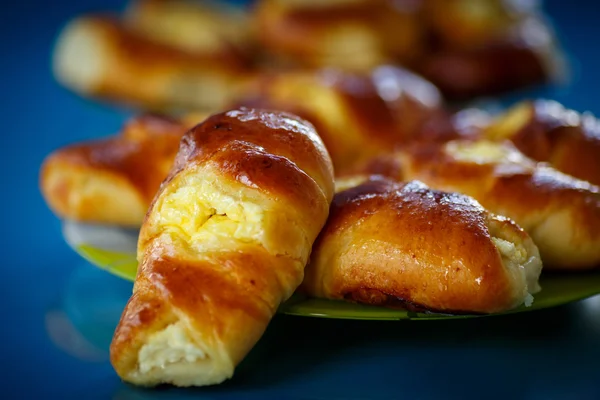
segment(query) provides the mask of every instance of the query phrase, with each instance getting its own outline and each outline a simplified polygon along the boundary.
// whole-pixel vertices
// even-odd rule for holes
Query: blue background
[[[0,38],[2,59],[0,66],[2,96],[0,112],[3,121],[1,154],[3,227],[0,298],[3,311],[0,370],[2,398],[100,398],[104,399],[189,398],[307,398],[314,399],[461,398],[586,399],[600,399],[600,298],[536,313],[463,321],[415,322],[373,322],[337,321],[277,316],[259,344],[241,365],[232,381],[219,387],[190,390],[164,389],[146,392],[120,383],[108,361],[107,349],[114,326],[132,286],[84,263],[63,241],[59,221],[47,210],[38,190],[38,171],[44,156],[64,144],[114,133],[131,112],[81,99],[56,84],[50,72],[50,57],[56,34],[67,20],[87,11],[121,9],[122,1],[68,1],[57,3],[29,1],[11,2],[1,10]],[[577,110],[599,113],[600,29],[597,2],[553,0],[545,5],[571,58],[572,81],[568,87],[539,92]]]

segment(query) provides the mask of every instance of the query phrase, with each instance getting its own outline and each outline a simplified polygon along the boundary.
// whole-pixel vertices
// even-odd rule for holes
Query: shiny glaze
[[[526,107],[529,115],[528,120],[515,132],[510,135],[510,139],[521,152],[536,160],[547,162],[560,171],[596,185],[600,184],[600,123],[594,116],[587,113],[581,114],[573,110],[566,108],[556,101],[541,99],[533,102],[526,102],[519,104],[519,107]]]
[[[598,199],[600,188],[583,181],[572,178],[544,165],[538,164],[525,157],[513,147],[503,144],[507,154],[503,160],[477,163],[458,159],[442,145],[414,145],[409,152],[404,152],[404,178],[421,179],[436,185],[450,185],[477,198],[485,198],[487,202],[501,202],[507,204],[528,204],[537,209],[544,209],[553,203],[559,206],[574,205],[582,202],[591,206],[590,211],[599,206]]]
[[[396,130],[397,118],[392,109],[388,104],[380,95],[374,82],[369,75],[349,74],[336,70],[327,70],[322,72],[319,78],[322,83],[333,88],[340,96],[344,104],[348,110],[348,114],[354,119],[366,136],[376,136],[386,141],[393,142],[397,135]],[[395,99],[395,101],[401,101],[400,97]]]
[[[216,362],[237,365],[260,338],[279,305],[291,295],[301,282],[310,247],[327,218],[329,204],[333,195],[333,172],[330,158],[323,144],[310,124],[288,114],[240,107],[210,117],[187,132],[182,140],[174,167],[150,207],[140,233],[138,256],[141,266],[135,281],[134,292],[116,329],[111,348],[111,362],[120,376],[127,381],[143,381],[146,377],[138,374],[136,365],[139,349],[147,342],[149,335],[176,321],[184,322],[197,343]],[[302,234],[294,237],[295,243],[285,243],[301,249],[304,259],[296,259],[288,255],[271,253],[258,242],[248,242],[227,237],[218,251],[195,251],[188,238],[162,231],[171,223],[160,219],[161,208],[155,206],[167,188],[173,192],[190,184],[177,177],[196,174],[196,178],[202,179],[207,171],[217,175],[223,185],[234,183],[241,196],[253,197],[254,204],[297,224]],[[164,304],[163,310],[146,319],[146,302]],[[182,197],[180,207],[194,206],[195,198]],[[264,223],[262,229],[279,229]],[[279,201],[279,207],[271,206]]]
[[[233,106],[235,108],[243,107],[257,109],[270,110],[292,114],[312,124],[325,146],[333,161],[335,162],[335,139],[326,122],[321,119],[317,113],[308,109],[298,98],[294,99],[286,99],[284,100],[273,98],[269,94],[268,82],[268,78],[262,81],[262,87],[256,89],[254,96],[240,98]]]
[[[154,260],[144,266],[144,274],[148,275],[153,285],[159,289],[163,298],[170,298],[170,305],[193,315],[202,310],[227,309],[238,310],[258,320],[268,320],[280,298],[264,300],[261,296],[270,296],[271,285],[278,286],[272,272],[263,266],[257,266],[253,261],[258,257],[251,257],[247,254],[229,253],[225,258],[220,253],[216,259],[188,262],[178,259],[163,257]],[[223,327],[218,324],[218,320],[211,316],[210,320],[215,319],[214,331],[218,335],[222,335]],[[250,296],[255,297],[264,301],[247,301]],[[221,266],[216,261],[220,259],[226,263]]]
[[[128,121],[120,135],[68,146],[55,152],[49,156],[42,167],[43,171],[54,166],[68,165],[74,167],[109,172],[125,178],[137,189],[148,204],[167,175],[172,166],[179,148],[180,140],[188,127],[166,117],[155,115],[142,115]]]
[[[328,190],[323,188],[309,175],[300,169],[286,158],[268,153],[240,143],[233,143],[224,147],[208,159],[204,161],[208,167],[219,172],[225,183],[229,178],[250,189],[258,190],[276,201],[284,201],[297,212],[306,217],[318,219],[326,209]]]
[[[540,248],[545,268],[562,269],[594,268],[600,264],[600,188],[562,173],[550,167],[535,163],[506,142],[498,145],[507,152],[503,160],[477,162],[458,159],[448,149],[448,144],[416,144],[383,161],[384,164],[399,163],[400,167],[389,168],[390,173],[399,172],[402,176],[393,176],[397,179],[417,179],[436,189],[463,193],[472,196],[490,211],[509,217],[530,233]],[[385,172],[385,168],[380,165],[380,171]]]
[[[258,171],[268,164],[273,169],[285,168],[298,169],[306,179],[316,181],[326,198],[333,192],[332,178],[333,169],[329,155],[322,141],[311,124],[292,114],[241,107],[233,110],[213,115],[189,131],[182,140],[181,148],[176,161],[176,170],[182,169],[190,162],[201,164],[214,158],[226,163],[225,167],[235,174],[240,174],[239,168],[250,168],[245,172]],[[285,188],[286,174],[291,171],[273,171],[273,177],[282,176],[281,187]],[[227,158],[217,153],[225,151],[230,148]],[[254,155],[256,160],[252,161]]]
[[[321,83],[334,89],[340,96],[347,110],[349,118],[354,119],[363,136],[376,139],[389,145],[412,139],[419,135],[422,127],[428,119],[434,119],[444,115],[443,107],[444,103],[440,92],[429,82],[420,76],[400,67],[388,65],[384,65],[373,69],[370,73],[350,73],[337,69],[325,69],[318,76]]]
[[[344,53],[343,47],[330,45],[331,41],[340,40],[341,36],[337,36],[341,29],[352,28],[367,40],[374,41],[377,45],[368,49],[377,60],[376,64],[401,60],[411,62],[421,50],[422,33],[415,17],[416,7],[396,7],[389,1],[378,0],[328,6],[308,7],[291,7],[280,1],[258,1],[255,14],[258,28],[258,34],[263,44],[273,53],[292,58],[296,62],[311,66],[346,66],[352,69],[358,68]]]
[[[292,71],[265,75],[256,80],[250,92],[256,95],[240,100],[240,104],[290,112],[303,117],[312,123],[325,144],[333,159],[336,174],[342,173],[355,163],[390,150],[396,145],[412,139],[426,137],[433,140],[444,140],[448,137],[457,137],[451,118],[443,109],[443,100],[438,90],[424,79],[402,68],[390,66],[381,66],[368,73],[353,73],[332,68],[311,72]],[[321,100],[330,104],[333,109],[316,106]],[[452,133],[444,131],[447,124]]]
[[[488,229],[489,213],[472,198],[460,194],[435,191],[417,181],[402,183],[374,175],[371,180],[351,189],[336,194],[332,205],[328,222],[314,247],[311,263],[307,269],[303,290],[312,295],[393,307],[414,305],[422,309],[450,312],[486,312],[503,309],[514,301],[511,284],[498,251],[493,243]],[[523,240],[528,240],[527,234],[510,221],[505,221],[502,229],[513,232]]]

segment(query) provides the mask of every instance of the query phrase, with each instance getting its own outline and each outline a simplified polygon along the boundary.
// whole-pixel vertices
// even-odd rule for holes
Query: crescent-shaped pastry
[[[489,141],[456,140],[441,144],[415,144],[397,152],[369,162],[367,168],[358,168],[364,172],[381,174],[403,180],[417,179],[435,189],[462,193],[473,197],[491,212],[511,218],[530,234],[539,249],[545,269],[581,270],[600,267],[600,188],[560,172],[546,164],[536,162],[526,157],[509,142],[498,143]]]
[[[69,22],[61,31],[56,41],[53,56],[53,71],[57,81],[66,87],[83,96],[96,98],[160,112],[186,110],[212,112],[226,106],[237,94],[237,87],[245,78],[249,68],[232,52],[193,53],[155,41],[126,25],[113,15],[83,15]]]
[[[316,242],[301,290],[311,296],[356,302],[373,305],[450,313],[492,313],[506,311],[525,304],[531,304],[533,294],[540,290],[538,280],[542,267],[538,250],[529,235],[509,219],[489,213],[475,200],[465,195],[436,191],[417,181],[401,183],[385,178],[371,176],[357,186],[340,191],[334,197],[328,221]]]
[[[419,76],[403,68],[391,66],[380,66],[367,73],[355,73],[329,68],[312,71],[295,71],[264,74],[245,88],[245,92],[253,94],[251,98],[239,100],[239,104],[282,110],[301,116],[315,125],[333,159],[336,175],[355,164],[392,149],[396,145],[420,136],[423,127],[431,121],[445,118],[443,98],[435,86]]]
[[[180,386],[196,386],[217,384],[231,377],[236,367],[262,335],[281,302],[289,298],[301,283],[313,243],[326,221],[334,187],[331,160],[321,140],[310,123],[288,114],[239,108],[212,116],[185,134],[173,169],[156,196],[141,229],[138,245],[139,268],[132,295],[122,315],[111,344],[111,361],[118,375],[127,382],[147,386],[168,383]]]
[[[554,100],[540,99],[535,101],[525,101],[517,103],[506,112],[502,113],[485,128],[482,136],[487,139],[497,141],[509,140],[523,153],[534,160],[548,163],[560,171],[596,185],[600,185],[600,122],[590,113],[579,113],[564,106]]]
[[[390,63],[399,63],[404,64],[412,62],[422,50],[423,33],[421,27],[414,14],[417,7],[396,7],[390,0],[312,1],[308,2],[283,0],[260,0],[254,4],[253,14],[258,39],[267,52],[289,64],[315,68],[324,67],[335,67],[353,71],[366,71],[379,65]]]
[[[63,219],[99,224],[139,227],[158,188],[167,175],[173,164],[182,136],[192,124],[157,115],[143,114],[127,121],[120,134],[104,138],[66,146],[53,152],[45,158],[40,171],[40,186],[44,199],[54,214]]]
[[[137,31],[155,41],[193,53],[206,54],[233,54],[250,62],[251,58],[250,52],[255,49],[254,34],[250,22],[250,17],[244,8],[233,6],[221,1],[157,0],[131,0],[124,13],[125,23]]]

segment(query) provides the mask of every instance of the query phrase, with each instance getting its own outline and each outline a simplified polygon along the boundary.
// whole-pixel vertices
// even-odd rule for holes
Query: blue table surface
[[[85,263],[64,242],[59,221],[52,215],[41,198],[38,187],[38,171],[44,155],[63,145],[116,132],[131,111],[81,99],[59,86],[51,77],[50,55],[57,32],[68,19],[87,11],[121,9],[123,2],[94,0],[82,1],[69,0],[53,3],[29,1],[10,2],[2,7],[0,80],[3,94],[0,110],[4,126],[1,138],[2,203],[4,230],[0,299],[6,319],[1,328],[0,398],[39,398],[132,399],[187,398],[210,399],[241,398],[279,399],[490,398],[533,399],[600,399],[600,297],[536,313],[470,320],[427,322],[409,321],[387,322],[338,321],[277,315],[263,338],[238,369],[233,380],[217,387],[188,390],[169,388],[152,391],[137,389],[121,383],[108,362],[108,348],[113,330],[132,286]],[[573,108],[600,113],[600,83],[599,10],[593,1],[546,1],[546,7],[571,58],[571,81],[567,87],[547,89],[536,92]]]

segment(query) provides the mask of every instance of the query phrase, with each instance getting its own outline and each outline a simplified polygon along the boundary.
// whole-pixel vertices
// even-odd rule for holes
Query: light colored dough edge
[[[62,30],[56,40],[52,61],[53,72],[56,79],[62,84],[78,92],[88,94],[94,92],[102,83],[107,66],[110,50],[107,38],[99,25],[89,18],[82,17],[70,21]]]

